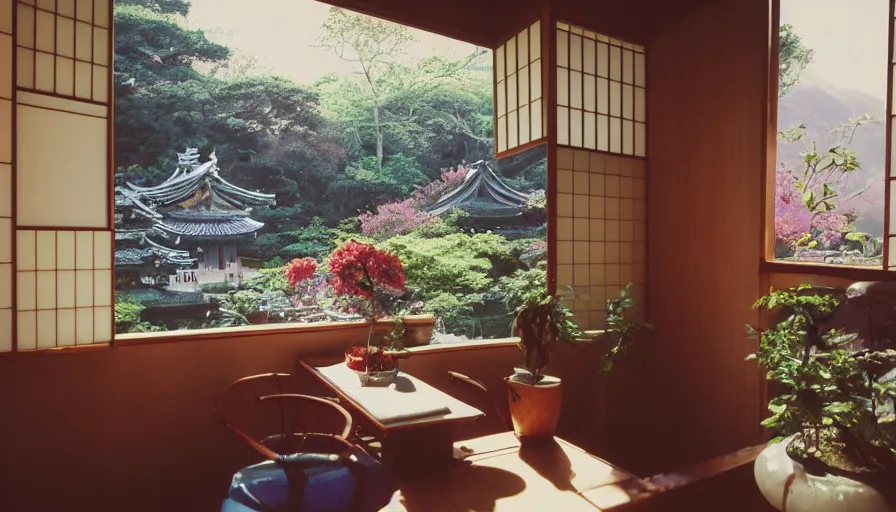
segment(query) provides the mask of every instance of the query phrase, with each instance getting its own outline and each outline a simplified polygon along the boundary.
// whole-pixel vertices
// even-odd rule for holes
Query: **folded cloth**
[[[385,425],[416,419],[442,416],[452,413],[449,407],[450,397],[429,385],[403,372],[399,372],[395,384],[385,387],[362,387],[357,374],[343,363],[317,368],[320,373],[375,418]]]

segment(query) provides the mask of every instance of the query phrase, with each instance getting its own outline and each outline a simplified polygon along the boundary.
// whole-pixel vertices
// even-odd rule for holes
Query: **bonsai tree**
[[[606,305],[606,328],[605,335],[609,341],[609,345],[605,357],[603,372],[609,372],[628,357],[636,344],[637,334],[643,330],[653,328],[650,324],[639,322],[626,317],[627,310],[634,307],[634,300],[631,296],[631,288],[634,283],[629,283],[621,289],[617,298],[608,299]]]
[[[520,338],[519,346],[524,356],[525,365],[514,368],[513,380],[533,385],[544,378],[543,372],[549,363],[551,350],[559,342],[574,343],[583,336],[583,332],[571,318],[573,314],[561,301],[560,296],[548,294],[544,288],[528,296],[516,312],[512,329],[513,335]]]
[[[747,325],[749,337],[759,338],[759,350],[747,358],[757,360],[766,371],[766,378],[775,384],[780,393],[769,401],[768,408],[772,415],[761,423],[776,434],[769,444],[789,439],[786,451],[790,457],[803,463],[808,470],[849,475],[860,480],[882,473],[890,474],[896,467],[896,426],[893,403],[896,393],[896,350],[892,349],[890,340],[875,339],[875,331],[883,332],[885,328],[872,318],[868,304],[880,298],[868,293],[864,282],[851,287],[844,296],[822,293],[808,285],[786,290],[774,290],[757,300],[754,307],[778,314],[773,325],[761,333]],[[861,341],[856,333],[848,333],[833,326],[834,315],[852,301],[854,306],[861,297],[866,309],[858,311],[869,316],[869,335]],[[884,309],[890,312],[886,324],[891,324],[896,317],[893,303],[886,302]]]

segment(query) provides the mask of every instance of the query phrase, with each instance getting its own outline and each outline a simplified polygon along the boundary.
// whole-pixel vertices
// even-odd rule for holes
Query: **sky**
[[[841,89],[857,89],[883,101],[886,96],[888,61],[889,0],[781,0],[781,23],[792,25],[807,47],[815,50],[815,62],[805,71],[804,80],[822,79]]]
[[[243,0],[191,0],[192,7],[187,20],[191,27],[204,29],[208,38],[216,42],[225,44],[240,53],[254,55],[259,61],[259,68],[292,78],[299,84],[309,84],[329,72],[344,74],[353,72],[352,65],[339,60],[332,52],[322,48],[315,48],[314,43],[327,16],[330,6],[311,0],[253,0],[249,4]],[[470,53],[475,49],[473,45],[415,29],[410,29],[417,41],[412,47],[410,53],[412,57],[424,57],[436,53],[448,56],[460,57]]]

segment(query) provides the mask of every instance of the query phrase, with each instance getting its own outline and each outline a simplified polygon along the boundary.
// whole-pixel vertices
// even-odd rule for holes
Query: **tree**
[[[783,24],[779,30],[779,61],[778,94],[779,98],[785,97],[799,81],[804,70],[814,59],[814,50],[810,49],[804,45],[800,37],[789,24]]]
[[[411,32],[406,27],[364,15],[350,13],[334,7],[330,9],[328,18],[322,27],[323,35],[318,41],[319,46],[330,49],[342,60],[358,65],[360,69],[360,79],[337,83],[332,105],[355,129],[354,133],[362,147],[361,130],[370,127],[374,140],[377,170],[382,171],[385,157],[384,145],[386,133],[390,128],[403,127],[417,120],[420,96],[440,87],[447,81],[456,79],[459,72],[485,51],[478,51],[467,57],[456,61],[436,56],[424,59],[413,66],[406,64],[408,47],[414,41]]]

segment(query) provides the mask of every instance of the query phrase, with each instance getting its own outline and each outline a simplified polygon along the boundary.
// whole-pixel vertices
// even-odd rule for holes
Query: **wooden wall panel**
[[[13,53],[13,15],[14,3],[10,0],[0,0],[0,352],[12,351],[13,323],[12,317],[13,297],[13,234],[14,230],[13,213],[13,94],[13,68],[14,64]]]
[[[758,265],[761,255],[760,205],[767,90],[769,10],[766,2],[719,0],[703,6],[648,44],[648,138],[650,145],[648,192],[648,254],[649,310],[655,329],[644,352],[646,371],[630,379],[613,401],[619,407],[638,399],[640,412],[616,423],[616,433],[625,433],[631,426],[641,433],[635,442],[657,443],[653,452],[675,464],[700,460],[758,443],[761,430],[758,425],[764,410],[761,377],[754,364],[743,360],[755,347],[744,336],[744,324],[758,320],[750,306],[761,291]]]

